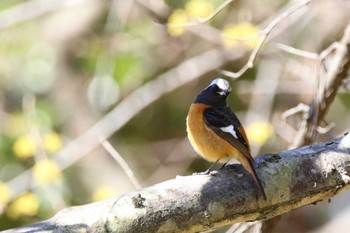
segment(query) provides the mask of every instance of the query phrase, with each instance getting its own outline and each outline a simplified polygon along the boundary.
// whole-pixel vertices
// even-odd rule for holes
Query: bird
[[[249,142],[247,136],[243,127],[239,120],[227,104],[226,100],[232,89],[231,85],[227,80],[220,78],[216,78],[204,89],[199,93],[190,107],[186,121],[187,134],[190,142],[195,151],[206,160],[213,163],[204,174],[209,174],[212,168],[218,163],[223,163],[223,168],[228,161],[234,159],[238,160],[251,175],[259,191],[264,199],[267,199],[264,189],[254,167],[255,161],[252,156]]]

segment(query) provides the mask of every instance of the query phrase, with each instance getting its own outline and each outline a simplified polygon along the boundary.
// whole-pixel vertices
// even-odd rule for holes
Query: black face
[[[226,106],[226,99],[232,89],[226,80],[221,79],[219,85],[217,81],[220,79],[216,79],[205,89],[197,96],[194,102],[195,103],[200,103],[209,105],[214,106]],[[224,82],[225,86],[222,85],[224,80]],[[220,86],[218,85],[222,86],[223,88],[218,87]]]

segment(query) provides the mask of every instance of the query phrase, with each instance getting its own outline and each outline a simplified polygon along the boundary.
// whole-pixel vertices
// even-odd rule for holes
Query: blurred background
[[[283,12],[302,1],[264,0],[233,1],[211,20],[200,25],[197,18],[209,16],[224,0],[182,0],[178,1],[160,0],[0,0],[0,230],[11,228],[47,219],[59,210],[70,206],[85,204],[109,198],[176,177],[206,170],[210,164],[197,156],[187,140],[185,124],[188,108],[198,92],[209,84],[214,77],[220,76],[229,80],[234,88],[228,101],[246,129],[251,143],[254,155],[287,150],[293,139],[302,117],[299,113],[284,120],[282,113],[302,103],[308,104],[314,97],[317,86],[316,72],[317,55],[342,37],[345,27],[350,21],[350,2],[343,0],[315,0],[301,7],[284,19],[273,29],[256,60],[254,66],[237,79],[231,79],[219,74],[223,71],[238,71],[245,65],[251,52],[262,35],[260,32]],[[349,225],[350,209],[350,192],[345,192],[327,202],[305,207],[284,215],[274,232],[344,232],[343,224]],[[336,125],[317,140],[331,140],[349,130],[350,98],[348,94],[349,85],[344,82],[325,120]],[[291,54],[289,46],[310,52],[302,56]],[[215,232],[227,232],[227,227]]]

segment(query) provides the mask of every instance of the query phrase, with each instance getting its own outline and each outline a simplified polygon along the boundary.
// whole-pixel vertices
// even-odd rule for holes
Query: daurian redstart
[[[252,157],[249,143],[244,129],[239,120],[226,103],[226,99],[232,89],[228,81],[218,78],[211,82],[211,84],[200,92],[191,106],[187,118],[187,127],[188,137],[195,151],[205,159],[214,163],[206,172],[207,175],[213,167],[218,163],[226,163],[231,159],[237,159],[243,166],[252,176],[262,196],[266,201],[266,195],[259,179],[253,165],[255,161]]]

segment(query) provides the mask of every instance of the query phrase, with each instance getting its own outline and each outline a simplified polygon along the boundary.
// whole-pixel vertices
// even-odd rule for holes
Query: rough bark
[[[174,179],[156,185],[123,195],[117,198],[82,206],[68,208],[61,211],[52,218],[43,222],[11,230],[17,232],[157,232],[195,232],[244,221],[252,221],[270,218],[299,207],[329,199],[338,193],[350,188],[350,135],[350,133],[331,142],[319,143],[283,152],[263,155],[257,158],[257,172],[263,183],[268,198],[265,202],[259,195],[251,176],[238,164],[228,166],[222,170],[213,172],[208,175],[179,176]]]

